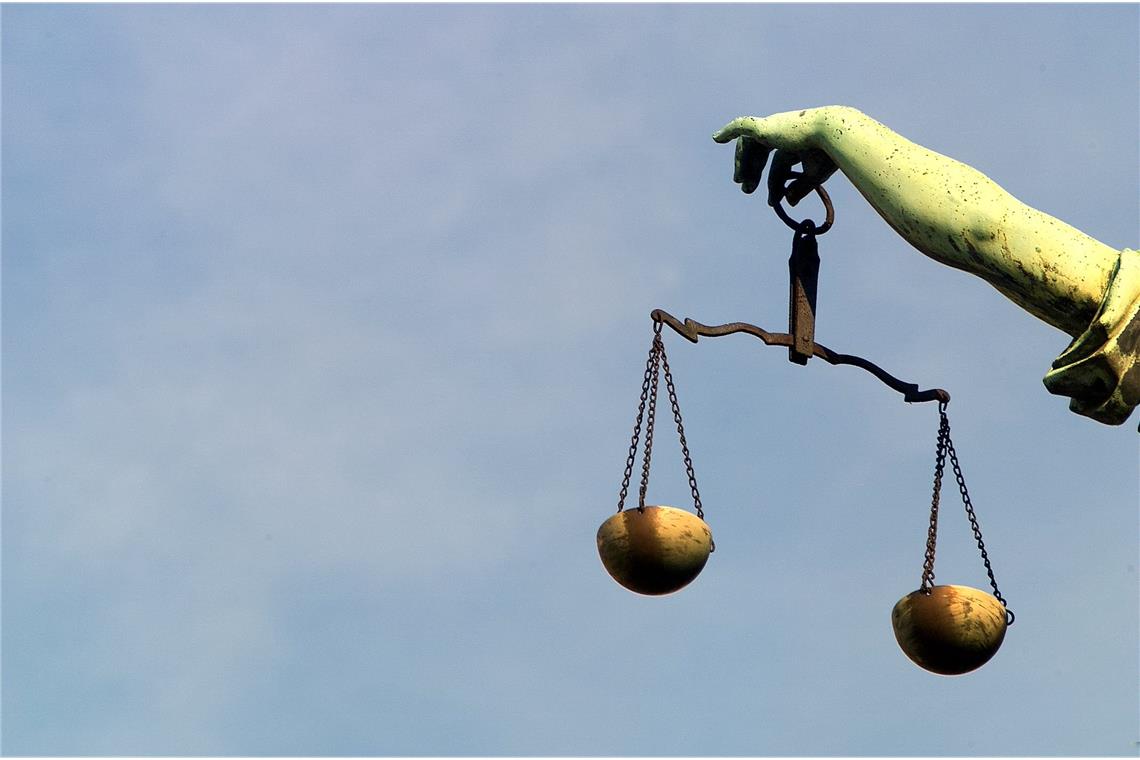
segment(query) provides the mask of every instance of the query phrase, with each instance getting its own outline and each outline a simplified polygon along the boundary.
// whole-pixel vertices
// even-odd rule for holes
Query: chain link
[[[995,597],[1006,609],[1007,625],[1012,625],[1015,617],[998,588],[990,560],[986,550],[979,525],[950,435],[950,426],[946,412],[947,402],[939,402],[940,421],[936,452],[936,462],[931,511],[922,581],[920,589],[928,595],[933,586],[938,514],[942,479],[947,455],[949,456],[959,491]]]

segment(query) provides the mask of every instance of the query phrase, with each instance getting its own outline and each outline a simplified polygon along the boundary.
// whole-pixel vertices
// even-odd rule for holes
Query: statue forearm
[[[890,226],[921,252],[945,264],[978,275],[1034,315],[1074,336],[1085,330],[1100,304],[1119,252],[1047,214],[1025,205],[977,170],[914,143],[853,108],[827,107],[806,112],[811,135],[806,142],[825,152]]]
[[[1140,403],[1140,251],[1114,249],[1049,215],[1025,205],[975,169],[913,143],[853,108],[833,106],[767,116],[737,118],[713,135],[717,143],[737,140],[734,179],[747,194],[758,188],[770,152],[776,150],[768,174],[769,204],[785,198],[794,204],[840,169],[892,228],[917,249],[940,262],[981,277],[1026,310],[1075,338],[1054,363],[1044,382],[1050,392],[1071,397],[1070,409],[1108,424],[1121,424]],[[799,162],[802,172],[790,171]]]
[[[794,203],[838,167],[890,226],[917,249],[940,262],[980,276],[1032,314],[1076,337],[1094,317],[1120,253],[1049,215],[1025,205],[977,170],[912,142],[855,109],[840,105],[735,120],[713,136],[720,143],[739,138],[736,165],[736,179],[747,193],[756,188],[769,150],[777,150],[768,180]],[[783,189],[790,160],[803,159],[805,176]]]

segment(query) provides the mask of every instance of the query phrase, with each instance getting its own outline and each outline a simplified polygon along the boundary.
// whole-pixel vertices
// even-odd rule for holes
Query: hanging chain
[[[939,402],[940,422],[936,453],[936,462],[931,511],[921,589],[925,593],[929,594],[933,585],[938,513],[942,478],[944,473],[945,461],[948,454],[963,503],[995,597],[1006,609],[1007,625],[1012,625],[1015,617],[998,588],[990,560],[984,544],[981,532],[950,434],[950,426],[946,412],[947,402]]]
[[[647,412],[643,464],[639,493],[638,511],[644,512],[649,477],[658,390],[659,385],[660,361],[664,350],[660,331],[655,328],[653,346],[651,350],[652,380],[649,395],[649,400]]]
[[[964,479],[953,444],[949,437],[949,425],[947,421],[947,446],[951,463],[970,524],[980,552],[995,597],[1007,610],[1007,624],[1012,624],[1014,617],[1012,611],[1008,610],[1008,605],[998,588],[990,560],[985,547],[980,528],[968,493]]]
[[[700,497],[695,477],[695,473],[684,432],[682,419],[676,394],[675,387],[663,346],[660,353],[661,364],[664,371],[668,394],[677,428],[686,471],[698,518],[704,519],[704,515]]]
[[[648,357],[644,375],[638,410],[635,422],[620,492],[617,511],[621,512],[624,508],[624,503],[627,496],[637,451],[644,416],[649,395],[652,378],[655,373],[654,369],[655,359],[657,352],[657,339],[656,335]],[[660,327],[655,327],[655,333],[659,335]]]
[[[926,546],[922,578],[920,589],[925,593],[929,594],[933,585],[937,532],[937,528],[942,478],[943,477],[949,432],[948,420],[945,414],[945,403],[940,402],[939,407],[941,418],[936,447],[936,461],[931,510]]]
[[[665,376],[667,391],[674,417],[681,447],[687,476],[697,516],[703,520],[704,515],[694,470],[683,427],[682,419],[674,383],[664,348],[662,343],[659,352],[661,365]],[[710,552],[714,552],[717,546],[710,536]]]
[[[639,491],[638,506],[639,511],[644,511],[649,479],[660,374],[664,371],[668,397],[679,436],[687,477],[698,517],[703,520],[704,514],[691,457],[688,447],[675,386],[661,335],[664,323],[657,321],[654,326],[654,336],[646,365],[638,409],[620,491],[617,511],[622,512],[627,498],[643,423],[645,428],[644,453]]]

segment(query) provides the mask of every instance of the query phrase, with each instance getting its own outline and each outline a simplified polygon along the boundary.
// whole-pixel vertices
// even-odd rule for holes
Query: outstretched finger
[[[717,143],[724,144],[729,142],[739,137],[748,136],[755,138],[759,135],[756,126],[758,120],[754,117],[738,117],[730,122],[713,134],[713,138]]]

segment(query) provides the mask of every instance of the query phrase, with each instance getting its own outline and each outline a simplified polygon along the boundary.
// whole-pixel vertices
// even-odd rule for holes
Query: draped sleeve
[[[1070,410],[1106,424],[1119,425],[1126,421],[1140,401],[1140,267],[1140,250],[1123,249],[1095,317],[1084,333],[1077,337],[1053,363],[1043,382],[1050,393],[1071,397]]]

